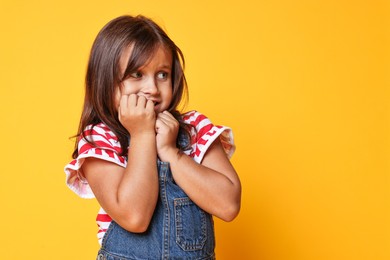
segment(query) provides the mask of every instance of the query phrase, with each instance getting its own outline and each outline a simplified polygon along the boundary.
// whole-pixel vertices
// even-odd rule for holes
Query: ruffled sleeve
[[[108,127],[103,124],[99,124],[93,127],[89,125],[84,131],[84,137],[79,139],[78,144],[78,150],[79,154],[78,157],[65,166],[64,170],[66,175],[66,183],[69,188],[82,198],[94,198],[94,195],[87,181],[83,175],[81,168],[85,158],[92,157],[97,158],[111,162],[123,167],[126,167],[126,158],[123,156],[119,156],[121,149],[120,143],[115,135]],[[92,140],[94,144],[87,142],[87,140]]]
[[[192,149],[188,153],[196,162],[201,163],[202,160],[208,149],[215,140],[219,138],[221,142],[225,152],[229,158],[232,156],[235,150],[235,147],[232,129],[226,126],[215,125],[204,115],[196,111],[191,111],[183,115],[183,119],[186,123],[190,124],[196,128],[192,133]]]

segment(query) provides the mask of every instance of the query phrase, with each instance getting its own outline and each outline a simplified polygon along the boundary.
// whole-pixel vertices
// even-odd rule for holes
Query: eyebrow
[[[165,69],[172,69],[172,66],[168,64],[163,64],[161,66],[157,66],[160,68]]]

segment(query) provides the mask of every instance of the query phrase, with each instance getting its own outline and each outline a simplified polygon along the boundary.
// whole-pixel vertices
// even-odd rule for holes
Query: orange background
[[[207,115],[213,122],[231,126],[234,130],[237,150],[232,160],[241,178],[243,187],[242,212],[232,224],[216,220],[218,259],[311,260],[390,260],[390,167],[389,52],[390,36],[389,1],[368,1],[251,0],[237,1],[132,1],[96,1],[0,0],[0,108],[2,140],[0,182],[1,223],[0,246],[2,259],[94,259],[98,249],[95,219],[98,208],[96,201],[80,199],[65,187],[64,165],[70,160],[73,144],[68,138],[76,133],[83,97],[83,82],[89,50],[98,31],[111,19],[122,14],[145,14],[160,23],[185,53],[187,64],[186,71],[190,89],[190,103],[187,109],[196,109]]]

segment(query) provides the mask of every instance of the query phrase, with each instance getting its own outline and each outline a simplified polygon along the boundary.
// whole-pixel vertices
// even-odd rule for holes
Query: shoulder
[[[83,137],[91,140],[94,138],[102,137],[108,140],[118,140],[118,139],[114,133],[115,132],[111,131],[109,127],[103,123],[99,123],[95,125],[88,125],[83,131]]]
[[[193,111],[189,111],[183,114],[182,115],[183,121],[188,124],[195,126],[199,125],[203,120],[208,119],[206,116],[195,110],[191,110]]]
[[[190,125],[195,128],[196,132],[197,137],[201,136],[210,130],[214,126],[209,118],[203,114],[197,111],[193,110],[181,115],[183,116],[183,120],[185,123]]]
[[[91,146],[109,149],[113,149],[119,153],[121,149],[121,147],[117,137],[114,133],[108,126],[103,123],[99,123],[95,125],[88,125],[84,130],[82,134],[79,139],[79,153],[83,153],[85,149],[90,149]]]
[[[195,110],[187,112],[182,115],[183,121],[187,124],[193,126],[191,133],[192,138],[191,142],[192,146],[192,151],[189,155],[196,161],[200,163],[202,160],[205,154],[213,142],[218,138],[220,139],[226,153],[229,157],[234,153],[235,148],[232,131],[230,127],[219,125],[213,124],[209,118],[203,114]]]
[[[218,129],[222,130],[225,126],[216,125],[205,115],[195,110],[193,110],[183,114],[183,121],[188,124],[194,127],[196,131],[196,139],[200,139],[201,138],[205,135],[211,136],[213,135],[217,135]]]
[[[104,123],[100,123],[95,125],[90,125],[85,128],[78,141],[78,156],[65,166],[64,170],[66,174],[66,182],[69,188],[81,197],[84,198],[93,198],[94,195],[89,185],[82,172],[82,166],[86,158],[95,158],[114,163],[122,167],[126,167],[126,157],[120,155],[121,147],[117,137]]]

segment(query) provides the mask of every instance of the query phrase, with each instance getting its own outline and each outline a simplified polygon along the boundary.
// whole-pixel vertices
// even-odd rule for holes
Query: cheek
[[[169,86],[168,86],[165,91],[165,97],[169,103],[171,103],[173,94],[173,87]]]

